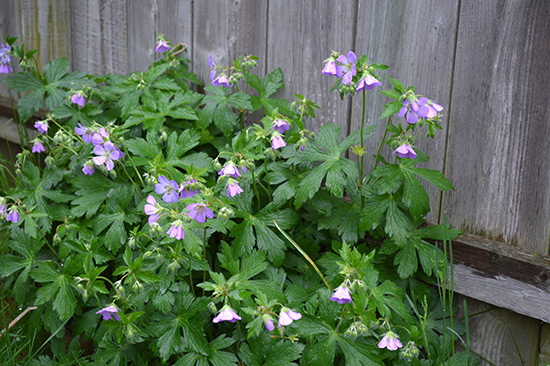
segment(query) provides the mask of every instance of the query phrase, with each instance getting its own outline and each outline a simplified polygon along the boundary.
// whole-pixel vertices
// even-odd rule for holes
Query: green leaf
[[[335,336],[331,335],[327,337],[321,338],[321,340],[315,343],[312,341],[307,343],[306,347],[303,354],[300,364],[306,366],[320,366],[333,365],[335,356],[336,348]]]
[[[0,257],[0,278],[4,278],[17,271],[29,265],[29,261],[24,258],[18,257],[11,254],[5,254]]]
[[[439,170],[433,170],[429,169],[412,167],[408,167],[408,169],[415,174],[435,185],[438,188],[443,191],[450,190],[454,190],[454,188],[450,181],[446,178],[443,175]]]
[[[336,340],[341,349],[344,354],[347,366],[380,366],[384,364],[377,355],[379,351],[375,346],[364,343],[359,340],[351,341],[346,338],[338,336]]]
[[[48,64],[44,68],[44,75],[48,84],[50,84],[61,79],[65,75],[69,72],[69,61],[67,57],[63,57],[54,60]]]
[[[394,264],[397,265],[397,271],[400,277],[403,279],[410,277],[417,271],[418,267],[418,261],[415,247],[414,242],[408,241],[406,245],[395,255],[394,260]]]
[[[424,216],[424,215],[430,211],[429,198],[424,188],[418,179],[409,171],[403,169],[403,175],[404,179],[403,184],[403,203],[408,207],[413,220],[417,220]]]
[[[389,202],[388,209],[386,213],[386,218],[385,231],[390,237],[396,241],[396,243],[401,245],[405,243],[409,235],[409,231],[411,230],[411,222],[407,217],[398,207],[394,199],[390,199]]]
[[[53,308],[58,314],[61,321],[69,320],[68,319],[73,316],[76,305],[76,299],[66,279],[63,279],[60,285],[60,289],[53,303]]]

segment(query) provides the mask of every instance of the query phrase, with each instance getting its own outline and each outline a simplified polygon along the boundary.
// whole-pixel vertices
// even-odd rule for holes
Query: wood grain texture
[[[145,71],[151,65],[155,58],[156,35],[155,31],[156,27],[155,25],[158,14],[157,2],[150,0],[131,0],[127,2],[127,31],[128,47],[127,51],[128,59],[128,72],[141,71]]]
[[[540,337],[539,331],[540,321],[520,315],[505,309],[496,308],[491,305],[473,299],[467,298],[469,316],[471,349],[480,354],[497,366],[516,366],[520,365],[531,366],[536,366],[537,351]],[[479,366],[491,366],[488,362],[483,361]],[[516,343],[521,354],[522,362],[516,349]]]
[[[18,18],[16,5],[13,1],[9,1],[2,5],[2,10],[0,13],[0,42],[4,44],[4,37],[7,35],[14,36],[18,36]],[[4,85],[0,83],[0,103],[9,106],[9,96],[10,94],[8,88]],[[11,65],[15,70],[19,70],[16,64],[12,61]],[[4,74],[0,74],[0,81],[8,76]]]
[[[127,7],[125,1],[118,1],[100,0],[96,1],[80,0],[72,0],[70,4],[72,68],[82,70],[95,75],[104,75],[109,73],[128,74],[127,18]]]
[[[454,291],[478,300],[550,323],[550,308],[546,305],[550,303],[550,257],[538,255],[519,248],[508,247],[500,243],[469,234],[465,234],[452,242],[454,281]]]
[[[541,333],[539,349],[539,361],[538,366],[546,366],[550,365],[550,324],[543,324]]]
[[[331,50],[340,50],[346,53],[354,48],[354,23],[357,6],[355,1],[336,2],[328,0],[313,0],[301,1],[284,0],[269,2],[268,65],[269,71],[280,66],[285,76],[285,88],[277,97],[294,100],[294,94],[302,94],[317,103],[323,110],[319,112],[315,121],[306,121],[306,128],[317,132],[323,124],[332,123],[342,126],[341,136],[347,136],[349,127],[350,99],[346,98],[342,101],[336,91],[330,92],[336,78],[320,74],[323,68],[323,61],[331,55]]]
[[[192,58],[193,70],[203,82],[209,82],[210,69],[208,63],[209,55],[212,54],[217,65],[226,66],[234,59],[246,54],[259,56],[257,73],[261,75],[265,74],[266,66],[267,1],[249,0],[240,0],[222,1],[207,0],[205,1],[195,1],[193,5],[193,53]]]
[[[387,70],[379,72],[383,85],[379,90],[393,88],[385,76],[390,76],[399,80],[406,86],[414,84],[416,92],[438,102],[445,107],[442,121],[443,131],[439,131],[434,139],[425,138],[427,130],[423,131],[415,143],[416,147],[430,156],[431,160],[426,164],[420,164],[427,168],[443,170],[452,82],[452,71],[458,14],[458,0],[441,2],[437,0],[409,1],[404,0],[390,1],[360,0],[358,9],[356,48],[357,57],[366,53],[371,63],[377,62],[391,66]],[[376,124],[380,126],[374,136],[366,144],[368,153],[365,159],[365,166],[370,170],[375,162],[371,157],[376,151],[384,133],[386,121],[379,120],[384,104],[393,100],[381,95],[376,89],[367,92],[366,124]],[[438,222],[441,192],[430,184],[425,184],[430,198],[431,211],[427,220]],[[362,96],[358,95],[354,98],[351,125],[351,131],[360,129],[362,110]],[[387,146],[383,146],[382,152],[388,159],[391,155],[391,149]],[[395,117],[393,123],[398,121],[406,125],[406,120]]]
[[[456,191],[446,194],[444,206],[448,214],[448,222],[468,231],[544,254],[548,253],[550,196],[550,160],[541,157],[550,135],[550,111],[547,100],[550,93],[550,59],[548,55],[550,51],[550,21],[550,1],[488,1],[462,0],[461,8],[448,147],[446,174],[455,185]]]
[[[192,4],[192,0],[169,1],[159,0],[155,0],[158,12],[155,22],[155,30],[156,34],[160,33],[164,35],[174,46],[180,43],[184,43],[187,47],[188,52],[186,56],[192,60],[193,23]],[[158,58],[162,56],[158,52],[155,56]]]
[[[66,56],[71,58],[71,28],[69,0],[17,0],[18,31],[21,42],[25,43],[28,49],[40,49],[36,56],[41,66],[56,58]]]

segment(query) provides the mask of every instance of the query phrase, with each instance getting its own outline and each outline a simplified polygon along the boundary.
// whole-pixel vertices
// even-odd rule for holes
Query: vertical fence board
[[[15,2],[8,1],[5,5],[3,3],[2,10],[0,13],[0,43],[4,43],[4,37],[9,34],[11,36],[19,36],[18,29],[18,14]],[[4,105],[10,105],[9,96],[10,94],[8,88],[4,85],[0,83],[0,103]],[[15,62],[11,61],[11,66],[15,69],[13,70],[18,70],[18,67],[16,67]],[[0,76],[0,80],[5,78],[8,76],[4,74]]]
[[[192,43],[193,37],[192,32],[193,28],[192,21],[192,5],[191,0],[179,1],[169,1],[157,0],[158,14],[156,19],[155,30],[157,34],[159,33],[164,34],[167,39],[171,42],[173,46],[180,43],[184,43],[187,47],[188,53],[188,57],[192,60]],[[157,57],[161,57],[161,54],[157,54]]]
[[[265,73],[267,1],[235,0],[222,2],[206,0],[193,3],[193,70],[204,82],[208,83],[210,70],[208,63],[209,55],[212,54],[217,65],[226,66],[234,59],[248,53],[260,57],[257,73],[261,74]]]
[[[547,100],[550,93],[550,57],[550,21],[550,3],[545,1],[480,1],[463,0],[460,19],[452,115],[446,173],[455,184],[456,192],[447,193],[445,205],[450,222],[469,231],[544,254],[548,252],[548,228],[550,204],[550,160],[540,158],[550,134],[550,111]]]
[[[79,69],[95,75],[104,75],[110,73],[124,74],[128,73],[127,44],[127,9],[125,1],[117,1],[101,0],[97,1],[79,0],[74,0],[70,2],[72,69]]]
[[[269,2],[268,63],[269,71],[280,66],[285,76],[285,89],[277,97],[294,100],[294,94],[301,94],[317,103],[323,110],[319,112],[315,121],[306,121],[306,128],[317,132],[320,126],[329,123],[334,123],[342,126],[342,135],[348,135],[350,102],[347,98],[342,101],[336,91],[330,92],[335,79],[321,74],[323,66],[323,60],[330,56],[332,50],[352,50],[354,42],[354,15],[356,11],[356,1],[337,2],[326,0],[319,1],[315,0],[299,1],[284,0]]]
[[[456,191],[444,194],[444,205],[450,223],[457,227],[541,253],[547,254],[550,191],[548,181],[550,175],[548,159],[540,159],[540,153],[545,147],[550,128],[547,122],[550,116],[546,100],[550,90],[549,86],[550,78],[547,71],[550,67],[549,50],[550,25],[548,21],[550,3],[542,1],[483,1],[462,0],[457,45],[448,151],[446,159],[446,174],[455,185]],[[538,322],[504,310],[498,310],[500,322],[493,318],[482,317],[472,324],[472,329],[478,336],[472,342],[472,348],[498,365],[518,364],[517,352],[506,325],[511,324],[510,328],[518,344],[520,352],[527,365],[534,365],[540,329]]]
[[[128,72],[140,71],[144,71],[151,65],[155,58],[154,51],[156,44],[155,24],[158,13],[157,1],[152,0],[129,0],[127,3],[127,28],[128,48],[127,52],[128,56]]]
[[[471,349],[484,357],[497,366],[515,366],[519,365],[536,366],[539,337],[539,321],[504,309],[495,308],[485,303],[467,298],[469,315],[480,313],[470,319],[470,331]],[[479,366],[490,366],[490,363],[483,361]]]
[[[417,140],[415,146],[432,157],[429,163],[420,165],[433,169],[443,169],[446,139],[445,133],[448,121],[452,79],[452,70],[458,13],[458,0],[443,2],[435,0],[413,1],[388,1],[360,0],[358,9],[356,51],[358,56],[365,54],[369,57],[369,62],[377,62],[391,66],[387,70],[379,72],[384,89],[392,87],[386,76],[399,79],[405,86],[414,85],[417,93],[424,95],[444,106],[442,125],[444,129],[438,132],[433,140],[426,137],[426,127]],[[371,170],[373,162],[372,156],[376,151],[384,133],[386,121],[379,120],[384,104],[393,100],[382,95],[376,89],[367,92],[366,124],[379,124],[378,128],[372,139],[366,141],[367,152],[366,168]],[[426,187],[430,198],[431,210],[428,220],[438,222],[441,195],[439,190],[428,183]],[[354,96],[351,131],[360,129],[362,110],[362,95]],[[382,146],[383,156],[389,157],[391,153],[389,146]],[[392,122],[400,121],[404,125],[408,124],[405,120],[395,117]]]

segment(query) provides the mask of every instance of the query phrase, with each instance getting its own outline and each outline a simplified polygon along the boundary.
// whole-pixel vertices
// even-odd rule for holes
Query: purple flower
[[[417,101],[413,99],[412,103],[409,99],[407,99],[402,102],[403,106],[400,110],[398,114],[400,118],[404,117],[406,114],[406,119],[408,123],[413,124],[417,123],[419,116],[418,114],[419,108]]]
[[[378,344],[378,348],[382,349],[386,348],[391,351],[394,351],[403,346],[401,342],[393,332],[389,331],[384,336]]]
[[[12,67],[8,64],[11,60],[10,54],[11,48],[9,44],[4,44],[0,45],[0,73],[8,73],[13,72],[13,71]]]
[[[165,176],[161,175],[158,179],[159,184],[158,182],[155,186],[155,191],[158,195],[163,194],[162,198],[164,202],[169,203],[173,202],[177,202],[179,198],[178,190],[179,190],[178,184],[173,180],[168,180]]]
[[[274,121],[273,126],[273,130],[277,131],[282,134],[290,128],[289,124],[285,121],[280,119],[278,119]]]
[[[180,220],[176,220],[178,221],[173,222],[171,226],[168,230],[167,233],[171,238],[175,238],[179,240],[184,239],[184,229],[183,224]]]
[[[210,76],[211,81],[215,81],[214,80],[216,77],[216,67],[217,67],[213,59],[213,57],[211,54],[209,57],[209,65],[211,69]]]
[[[149,195],[147,198],[148,205],[147,203],[144,207],[145,214],[149,215],[148,221],[149,225],[151,225],[155,222],[157,222],[160,216],[160,212],[162,211],[162,207],[160,206],[152,195]]]
[[[272,137],[271,143],[272,149],[276,149],[281,148],[286,146],[286,144],[280,133],[276,131],[274,131]]]
[[[189,190],[189,186],[190,186],[197,183],[197,179],[191,179],[186,181],[180,186],[179,190],[181,194],[180,193],[180,198],[191,198],[200,192],[197,190]]]
[[[219,86],[223,86],[227,88],[230,88],[229,82],[227,78],[224,74],[220,74],[211,82],[213,86],[217,87]]]
[[[285,307],[284,306],[281,310],[279,317],[278,323],[278,327],[290,325],[294,320],[298,320],[303,316],[299,313],[293,311]]]
[[[337,76],[336,65],[335,61],[332,57],[328,59],[322,71],[322,74],[327,75],[332,75]]]
[[[398,157],[403,158],[409,158],[414,159],[418,156],[417,155],[411,146],[412,145],[403,144],[398,147],[392,154],[393,154],[397,153]]]
[[[12,72],[14,72],[13,71],[12,67],[8,64],[6,64],[0,63],[0,74],[4,73],[5,74]]]
[[[76,92],[78,93],[74,93],[71,97],[71,102],[74,104],[76,104],[81,108],[85,105],[86,101],[84,95],[80,92]]]
[[[85,164],[84,165],[82,170],[85,175],[90,175],[94,174],[95,170],[95,165],[94,167],[93,161],[90,161]]]
[[[82,123],[78,123],[78,126],[74,128],[75,133],[80,136],[81,136],[84,142],[89,143],[93,140],[92,139],[94,133],[90,129],[85,127],[80,124]]]
[[[342,84],[349,85],[352,79],[356,74],[356,67],[355,63],[356,59],[356,56],[353,51],[349,51],[347,56],[341,55],[336,59],[341,65],[336,65],[336,74],[338,77],[342,77]]]
[[[366,75],[368,76],[361,78],[356,89],[356,93],[364,89],[366,91],[373,89],[377,86],[383,85],[382,84],[379,80],[374,77],[370,75]]]
[[[38,131],[40,133],[47,133],[48,127],[48,126],[47,122],[43,121],[39,121],[35,122],[34,126]]]
[[[96,146],[104,143],[108,141],[109,137],[109,133],[106,131],[104,127],[101,127],[98,132],[94,133],[91,140],[93,145]]]
[[[233,180],[234,179],[229,179],[227,187],[227,196],[229,197],[233,197],[243,192],[242,188],[238,185],[237,181]]]
[[[110,320],[113,318],[118,321],[120,321],[120,318],[118,314],[118,309],[114,306],[111,305],[104,308],[96,312],[96,314],[100,314],[103,316],[103,320]]]
[[[234,178],[238,178],[242,176],[241,175],[239,171],[236,167],[233,162],[229,161],[220,171],[218,174],[223,176],[224,175],[228,175]]]
[[[8,221],[12,221],[10,222],[16,223],[19,221],[20,217],[18,212],[16,206],[12,206],[12,207],[10,210],[9,214],[7,214],[6,219]]]
[[[335,301],[341,304],[347,303],[351,303],[352,299],[349,290],[346,285],[341,285],[336,289],[331,298],[332,301]]]
[[[32,153],[36,153],[45,152],[45,149],[43,145],[40,141],[41,140],[35,139],[34,142],[32,149]]]
[[[268,331],[273,331],[275,327],[274,324],[273,320],[269,315],[265,314],[263,316],[263,321],[265,326]]]
[[[423,118],[433,118],[437,116],[438,112],[442,111],[443,107],[440,105],[424,97],[422,97],[418,99],[419,110],[418,111],[418,115]]]
[[[186,209],[189,210],[188,216],[193,219],[200,223],[204,223],[206,221],[206,217],[212,219],[213,217],[213,211],[210,209],[205,205],[201,203],[194,203],[186,206]]]
[[[233,323],[234,323],[238,320],[241,320],[241,317],[232,309],[228,306],[226,304],[214,319],[213,318],[213,323],[218,323],[222,321],[229,321]]]
[[[93,151],[97,156],[92,159],[96,165],[101,165],[105,164],[107,170],[110,171],[114,168],[114,161],[119,159],[121,157],[120,150],[118,150],[112,142],[107,142],[103,145],[96,145]]]
[[[170,47],[168,44],[165,40],[160,40],[157,45],[154,52],[163,53],[172,49]]]
[[[0,216],[5,217],[7,216],[7,206],[3,201],[0,206]]]

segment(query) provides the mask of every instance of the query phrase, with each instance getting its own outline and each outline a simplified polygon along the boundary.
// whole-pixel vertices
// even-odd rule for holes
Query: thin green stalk
[[[205,262],[207,261],[206,256],[206,227],[204,227],[203,232],[203,258]],[[203,270],[203,282],[206,282],[206,270]],[[204,296],[205,291],[203,287],[202,294]]]
[[[196,296],[194,288],[194,286],[192,278],[192,274],[191,257],[191,252],[188,252],[188,261],[189,279],[189,283],[193,296]]]
[[[129,153],[124,144],[121,144],[121,145],[125,152],[125,156],[127,156],[137,175],[142,185],[142,187],[147,187],[142,179],[140,174]]]
[[[361,140],[361,146],[363,150],[364,148],[364,126],[366,111],[366,99],[365,95],[366,95],[365,89],[363,89],[362,100],[363,104],[362,105],[362,117],[360,130]],[[364,159],[362,154],[360,157],[360,170],[359,185],[362,185],[363,180],[364,168]]]
[[[270,201],[272,200],[271,193],[271,187],[268,171],[267,160],[268,159],[264,160],[264,170],[267,184]]]
[[[256,179],[255,180],[254,170],[251,170],[253,185],[253,190],[256,197],[257,198],[258,208],[259,209],[261,204],[260,199],[257,188]]]
[[[302,255],[313,267],[324,283],[327,288],[331,291],[333,291],[332,287],[329,284],[324,276],[315,263],[299,245],[281,228],[275,220],[273,220],[274,223],[278,230]]]
[[[375,164],[373,168],[373,170],[376,168],[379,162],[379,158],[381,150],[382,147],[387,135],[388,129],[387,127],[391,124],[391,120],[392,116],[391,115],[388,119],[384,133],[383,137],[378,148],[376,156]]]

